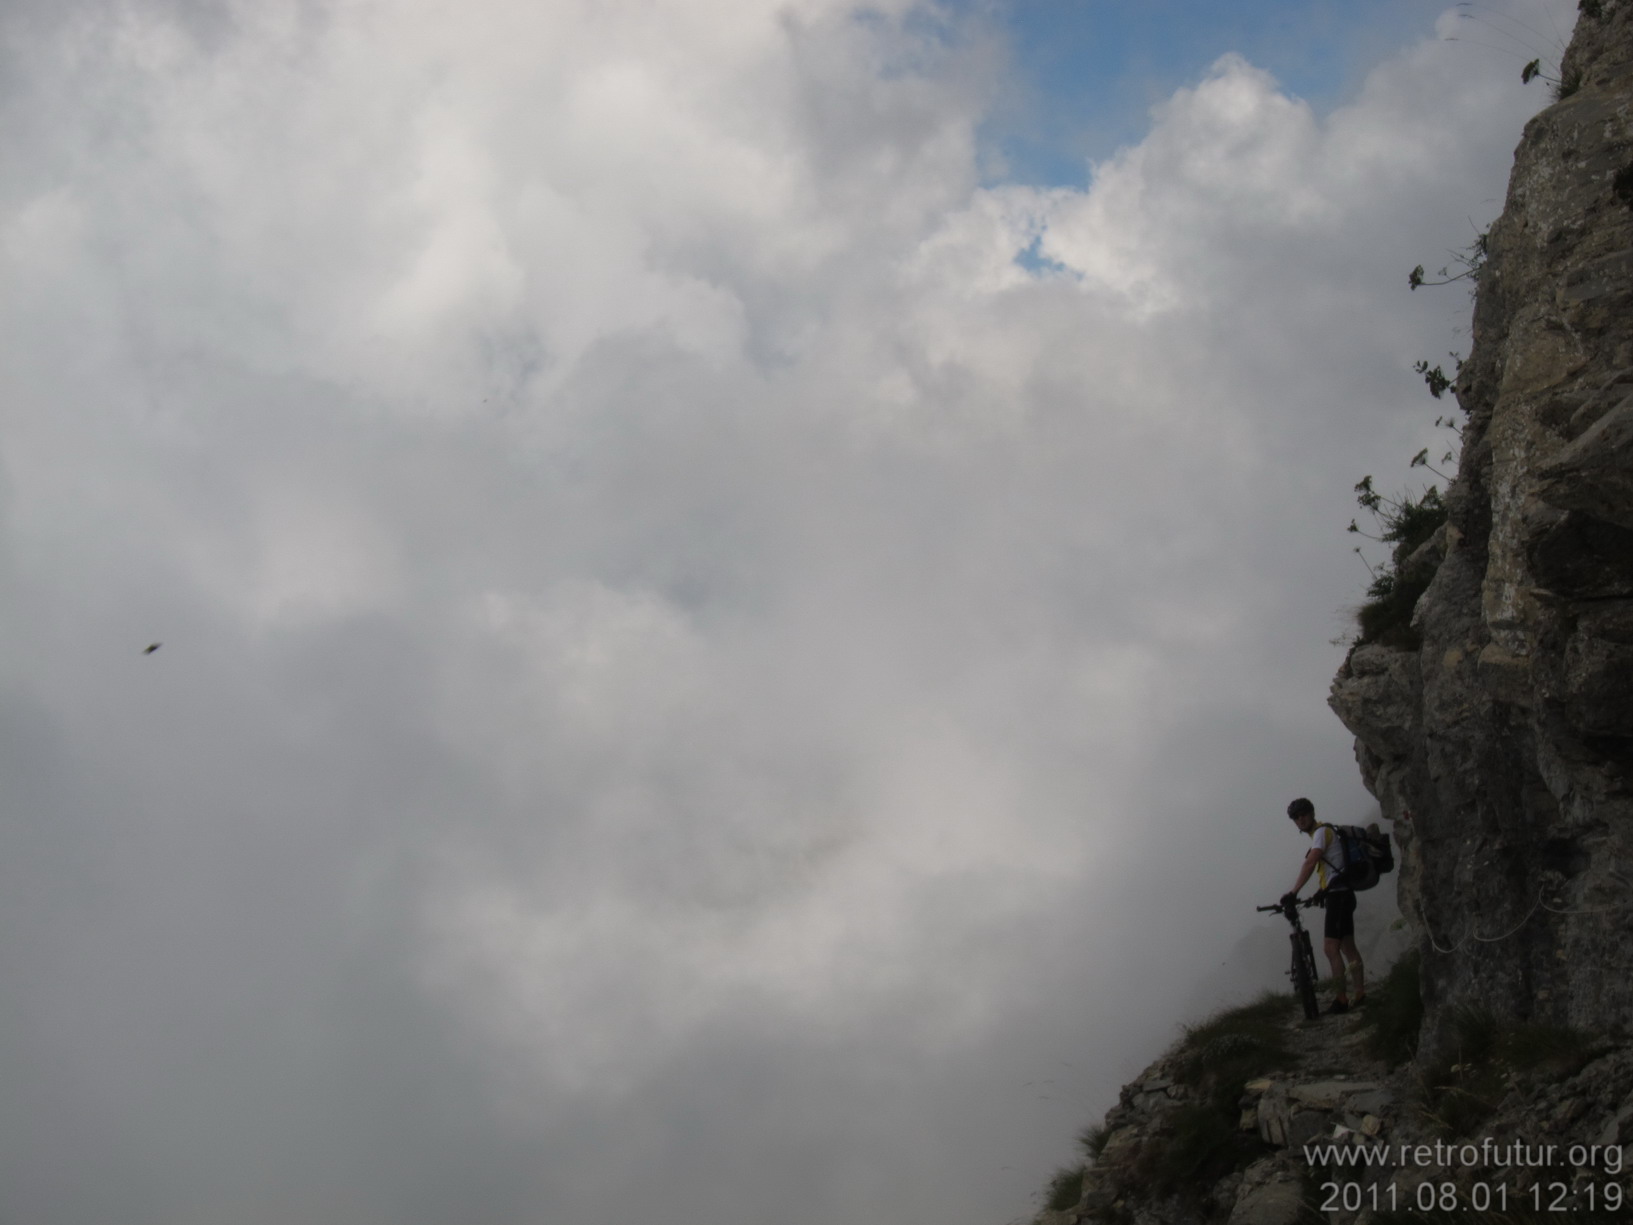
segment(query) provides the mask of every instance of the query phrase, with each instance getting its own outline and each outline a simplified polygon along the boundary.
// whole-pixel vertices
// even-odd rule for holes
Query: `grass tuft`
[[[1502,1034],[1498,1046],[1498,1056],[1511,1067],[1528,1071],[1542,1069],[1553,1077],[1564,1078],[1572,1077],[1600,1052],[1600,1048],[1584,1032],[1567,1027],[1537,1023],[1520,1025]]]
[[[1102,1122],[1085,1128],[1078,1136],[1078,1141],[1087,1156],[1092,1160],[1097,1160],[1103,1152],[1114,1129]]]
[[[1247,1005],[1223,1010],[1197,1025],[1186,1028],[1182,1046],[1182,1058],[1174,1074],[1180,1083],[1207,1091],[1223,1113],[1233,1110],[1246,1081],[1274,1070],[1289,1057],[1286,1022],[1292,1014],[1295,1000],[1286,992],[1267,991]]]
[[[1176,1195],[1193,1199],[1224,1175],[1245,1167],[1268,1150],[1256,1132],[1244,1132],[1239,1128],[1240,1104],[1246,1081],[1284,1066],[1289,1056],[1287,1025],[1296,1003],[1288,993],[1268,991],[1246,1005],[1222,1010],[1199,1024],[1185,1028],[1174,1073],[1175,1081],[1197,1091],[1196,1098],[1172,1110],[1161,1133],[1147,1138],[1132,1156],[1121,1178],[1125,1185],[1145,1187],[1160,1197]]]
[[[1085,1173],[1084,1166],[1064,1167],[1057,1170],[1051,1181],[1047,1198],[1046,1208],[1051,1211],[1062,1211],[1074,1207],[1082,1197],[1082,1186]]]
[[[1493,1059],[1499,1038],[1499,1027],[1490,1013],[1475,1009],[1465,1009],[1455,1014],[1453,1055],[1426,1069],[1424,1088],[1426,1117],[1448,1136],[1467,1136],[1497,1109],[1508,1088],[1505,1072]]]
[[[1505,1026],[1484,1010],[1469,1009],[1458,1012],[1454,1020],[1454,1054],[1426,1071],[1424,1089],[1424,1114],[1448,1136],[1468,1135],[1495,1112],[1513,1086],[1515,1072],[1541,1073],[1554,1080],[1572,1077],[1604,1049],[1587,1034],[1566,1027],[1536,1023]]]
[[[1362,1015],[1362,1027],[1367,1033],[1366,1045],[1368,1053],[1394,1067],[1416,1056],[1423,1013],[1423,1006],[1419,984],[1420,956],[1415,949],[1398,959],[1384,977],[1369,987],[1366,1008]]]

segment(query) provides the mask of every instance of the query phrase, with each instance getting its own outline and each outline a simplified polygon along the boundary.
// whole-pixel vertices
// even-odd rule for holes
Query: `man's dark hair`
[[[1312,802],[1307,798],[1300,797],[1294,800],[1288,805],[1287,814],[1289,818],[1296,818],[1306,815],[1314,815],[1315,810]]]

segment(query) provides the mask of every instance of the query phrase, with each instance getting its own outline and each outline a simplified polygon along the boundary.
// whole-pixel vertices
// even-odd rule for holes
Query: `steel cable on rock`
[[[1559,909],[1545,904],[1543,898],[1546,891],[1546,887],[1540,889],[1536,901],[1521,920],[1506,932],[1492,936],[1482,936],[1472,930],[1449,948],[1442,947],[1435,937],[1423,914],[1421,901],[1417,908],[1421,927],[1435,951],[1447,955],[1454,953],[1466,945],[1472,940],[1483,943],[1496,943],[1513,936],[1530,920],[1539,909],[1561,915],[1598,914],[1610,913],[1626,907],[1613,907],[1574,909]]]

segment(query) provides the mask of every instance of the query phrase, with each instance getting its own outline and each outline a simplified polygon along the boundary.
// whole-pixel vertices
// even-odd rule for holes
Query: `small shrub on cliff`
[[[1526,65],[1522,72],[1522,83],[1528,83],[1534,79],[1543,79],[1549,84],[1550,94],[1554,102],[1559,102],[1571,96],[1580,89],[1583,79],[1581,71],[1577,69],[1562,72],[1558,77],[1552,76],[1542,70],[1540,59],[1534,59]]]
[[[1470,282],[1471,289],[1477,285],[1484,271],[1489,255],[1489,228],[1485,231],[1478,231],[1472,243],[1467,247],[1452,253],[1453,263],[1439,269],[1432,275],[1438,278],[1431,280],[1423,265],[1417,265],[1409,275],[1409,288],[1414,291],[1418,288],[1438,286],[1465,280]],[[1452,268],[1454,264],[1460,266],[1460,270],[1453,273]]]
[[[1421,643],[1410,624],[1417,602],[1433,578],[1433,565],[1412,566],[1409,559],[1447,520],[1447,509],[1436,486],[1431,485],[1416,499],[1407,492],[1393,499],[1376,492],[1369,474],[1354,487],[1358,505],[1371,516],[1378,533],[1366,532],[1352,519],[1347,531],[1392,545],[1389,563],[1376,567],[1367,562],[1372,578],[1363,604],[1355,611],[1359,631],[1354,646],[1377,643],[1415,651]],[[1453,254],[1453,263],[1439,269],[1432,280],[1421,264],[1410,270],[1409,289],[1468,281],[1472,293],[1485,275],[1491,254],[1489,229],[1477,232],[1471,245]],[[1420,360],[1414,368],[1437,401],[1455,388],[1464,360],[1453,352],[1454,371],[1448,376],[1443,367]],[[1409,466],[1426,468],[1449,483],[1452,475],[1429,461],[1429,448],[1422,449]],[[1434,425],[1447,428],[1461,441],[1462,429],[1453,416],[1437,417]],[[1441,466],[1455,466],[1458,451],[1455,445],[1440,458]],[[1535,64],[1527,66],[1527,74],[1535,74]],[[1353,550],[1366,561],[1360,547]]]
[[[1363,532],[1354,519],[1347,530],[1393,545],[1389,564],[1374,569],[1366,600],[1356,613],[1360,632],[1356,645],[1375,642],[1413,650],[1420,644],[1410,624],[1413,611],[1433,576],[1431,567],[1418,568],[1407,565],[1412,556],[1447,519],[1447,509],[1436,487],[1431,485],[1416,499],[1405,493],[1393,500],[1375,492],[1369,475],[1356,485],[1357,504],[1372,515],[1379,530],[1377,535]]]

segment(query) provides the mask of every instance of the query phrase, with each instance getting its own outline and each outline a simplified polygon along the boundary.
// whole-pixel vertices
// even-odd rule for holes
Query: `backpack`
[[[1369,890],[1376,885],[1380,875],[1393,870],[1394,862],[1389,834],[1381,832],[1375,824],[1366,827],[1347,825],[1329,825],[1340,846],[1344,865],[1337,882],[1355,891]]]

